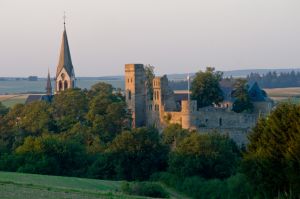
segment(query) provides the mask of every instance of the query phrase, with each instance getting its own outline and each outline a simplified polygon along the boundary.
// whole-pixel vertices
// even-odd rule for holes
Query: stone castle
[[[154,78],[152,83],[153,87],[153,97],[150,97],[149,90],[147,84],[145,70],[143,64],[125,64],[125,89],[126,101],[128,108],[132,115],[132,127],[150,126],[154,126],[161,130],[169,124],[180,124],[185,129],[196,129],[202,132],[208,132],[217,131],[221,133],[227,134],[240,145],[247,142],[247,134],[251,128],[255,125],[259,117],[263,117],[270,113],[273,106],[273,101],[269,99],[264,91],[260,89],[256,83],[248,90],[254,107],[253,113],[236,113],[231,110],[232,100],[225,99],[223,103],[219,106],[211,106],[198,109],[196,101],[189,99],[188,92],[177,92],[172,90],[168,84],[168,79],[166,75]]]
[[[228,134],[234,140],[239,144],[246,143],[248,131],[255,125],[258,118],[266,115],[271,111],[273,103],[266,95],[264,91],[259,88],[257,84],[254,84],[249,91],[254,107],[254,113],[250,114],[242,113],[236,113],[231,110],[232,100],[228,94],[224,95],[225,99],[221,106],[217,107],[210,107],[198,108],[196,101],[190,100],[188,92],[183,92],[173,91],[168,84],[168,79],[166,75],[161,77],[155,77],[152,83],[153,89],[153,94],[149,92],[144,66],[143,64],[125,64],[125,89],[126,101],[128,108],[132,115],[132,127],[150,126],[154,126],[161,130],[169,124],[180,124],[185,129],[196,129],[202,132],[206,132],[217,131]],[[76,80],[66,31],[65,22],[63,31],[59,58],[56,72],[55,83],[55,94],[70,88],[76,88],[75,84]],[[48,71],[46,91],[46,95],[29,95],[26,101],[26,104],[36,101],[51,101],[53,96],[50,75]]]

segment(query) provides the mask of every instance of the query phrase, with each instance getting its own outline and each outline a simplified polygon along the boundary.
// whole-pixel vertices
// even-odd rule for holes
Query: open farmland
[[[273,99],[273,100],[278,102],[281,101],[291,100],[293,102],[299,102],[300,98],[300,87],[291,87],[289,88],[278,88],[268,89],[264,89],[267,93],[269,97]]]

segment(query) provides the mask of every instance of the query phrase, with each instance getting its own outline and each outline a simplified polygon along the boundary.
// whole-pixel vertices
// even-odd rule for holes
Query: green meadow
[[[147,197],[135,196],[123,194],[121,191],[121,186],[124,181],[115,181],[101,180],[91,179],[72,177],[52,176],[46,175],[30,174],[9,172],[0,172],[0,199],[12,199],[10,198],[18,199],[38,199],[43,198],[47,199],[54,198],[66,198],[79,199],[86,198],[92,199],[96,198],[107,199],[138,199],[149,198]],[[170,188],[164,187],[169,194],[170,194],[170,198],[186,198]]]

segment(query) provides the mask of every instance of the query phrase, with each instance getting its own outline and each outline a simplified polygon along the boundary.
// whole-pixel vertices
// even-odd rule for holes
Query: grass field
[[[111,181],[101,180],[70,177],[53,176],[30,174],[19,173],[9,172],[0,172],[0,199],[8,198],[21,199],[35,199],[44,198],[48,199],[53,198],[68,198],[77,199],[82,198],[86,199],[88,198],[95,199],[93,198],[110,199],[141,199],[147,197],[131,196],[120,193],[120,188],[123,181]],[[169,188],[164,187],[169,193],[171,197],[169,198],[186,198]]]

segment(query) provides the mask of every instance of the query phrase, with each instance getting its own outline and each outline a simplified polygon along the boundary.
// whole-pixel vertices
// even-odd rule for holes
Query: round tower
[[[195,128],[194,123],[195,123],[193,117],[194,112],[198,111],[197,110],[197,106],[196,101],[192,100],[183,100],[182,99],[181,104],[182,124],[182,128],[186,129],[190,129]]]

